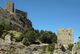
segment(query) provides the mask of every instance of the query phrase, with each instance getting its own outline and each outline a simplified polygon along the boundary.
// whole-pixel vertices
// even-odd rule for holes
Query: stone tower
[[[58,37],[58,41],[62,43],[65,47],[68,47],[68,44],[73,44],[74,41],[73,36],[73,30],[71,29],[59,29],[57,33]]]
[[[12,2],[7,2],[6,5],[6,9],[9,11],[14,13],[14,3]]]

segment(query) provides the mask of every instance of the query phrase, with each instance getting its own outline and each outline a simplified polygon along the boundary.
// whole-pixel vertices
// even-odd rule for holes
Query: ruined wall
[[[60,41],[64,46],[68,47],[68,44],[73,44],[74,40],[73,42],[73,30],[71,29],[59,29],[57,33],[58,37],[58,41]]]
[[[14,12],[14,3],[12,2],[7,2],[6,5],[6,9],[9,11]]]

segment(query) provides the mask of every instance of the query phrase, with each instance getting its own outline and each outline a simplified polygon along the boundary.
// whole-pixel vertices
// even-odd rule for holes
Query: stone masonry
[[[71,29],[59,29],[57,33],[58,37],[58,41],[62,43],[64,45],[62,46],[68,47],[68,44],[73,44],[74,40],[73,39],[73,30]]]

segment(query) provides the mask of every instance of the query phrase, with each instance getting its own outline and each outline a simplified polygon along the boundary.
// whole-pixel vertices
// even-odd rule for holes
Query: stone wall
[[[58,41],[61,41],[64,46],[68,47],[68,44],[73,44],[74,40],[73,42],[74,39],[72,38],[74,37],[73,34],[73,30],[71,29],[59,29],[57,33],[58,37]]]

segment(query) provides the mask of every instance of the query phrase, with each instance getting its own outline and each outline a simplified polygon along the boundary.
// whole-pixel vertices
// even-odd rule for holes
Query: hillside
[[[27,29],[25,30],[30,29],[32,28],[32,24],[30,20],[28,19],[26,18],[28,17],[23,17],[25,16],[18,13],[10,14],[7,10],[1,9],[0,10],[4,11],[0,14],[0,24],[3,24],[4,26],[4,24],[8,26],[9,24],[9,29],[11,26],[11,30],[21,31],[22,30]],[[15,27],[14,28],[14,26],[15,26]]]

